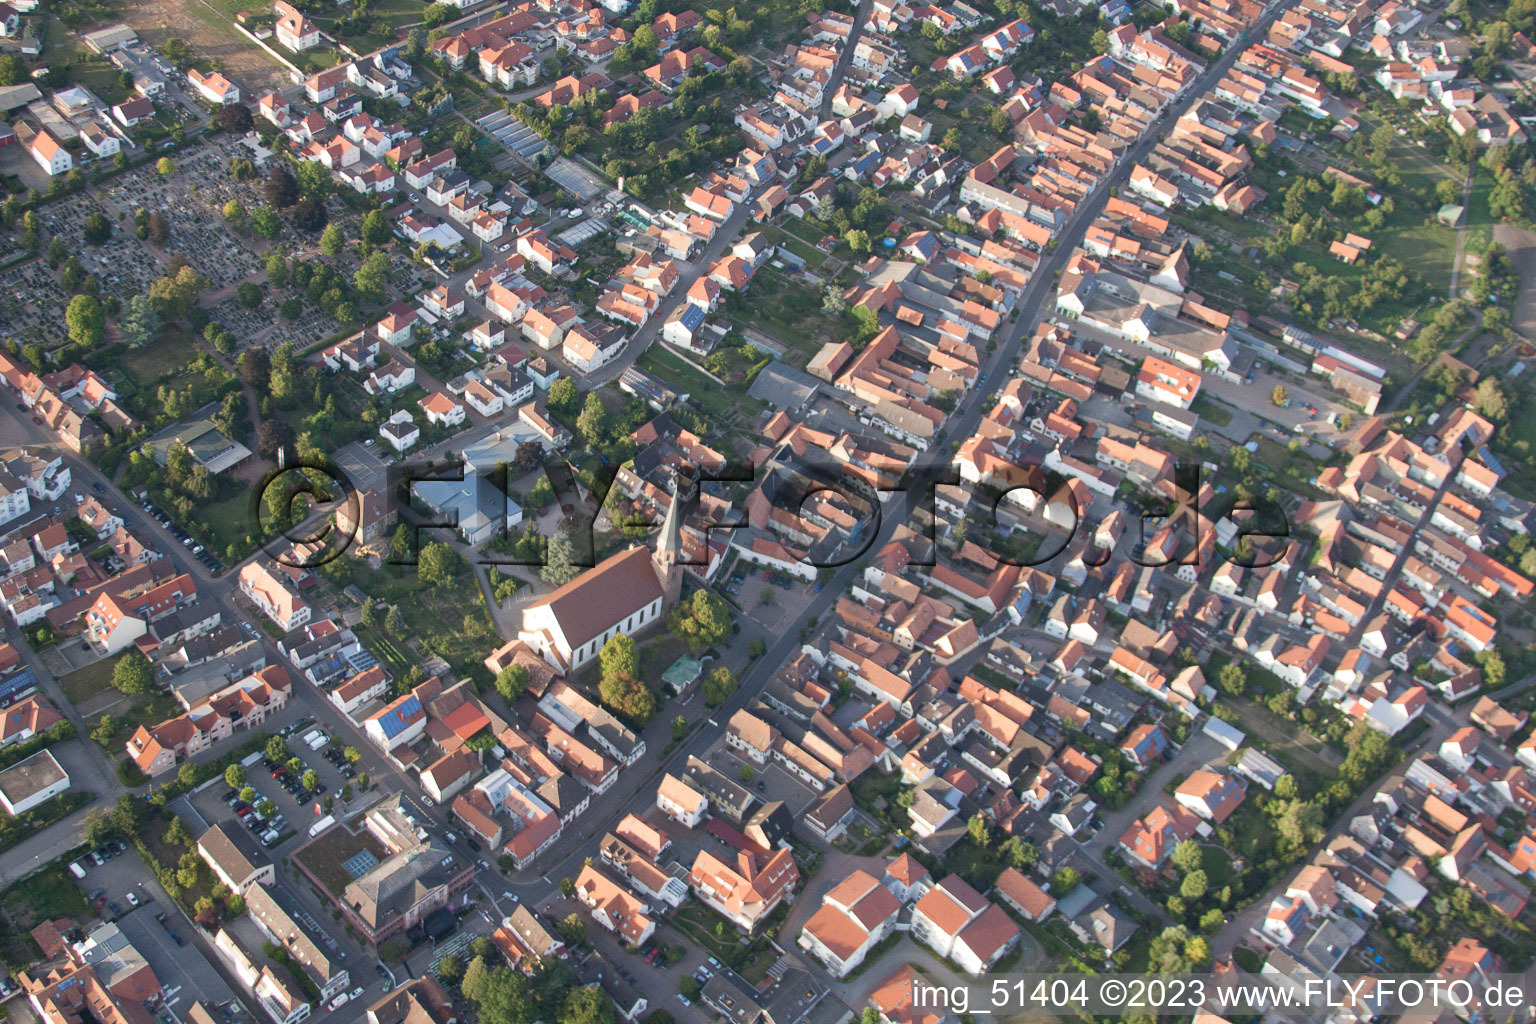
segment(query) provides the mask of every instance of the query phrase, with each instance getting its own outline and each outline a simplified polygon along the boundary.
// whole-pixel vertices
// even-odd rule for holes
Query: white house
[[[463,423],[466,415],[464,405],[441,392],[435,392],[419,403],[428,421],[436,425],[448,427],[455,426]]]
[[[404,410],[398,410],[379,427],[379,434],[397,453],[405,451],[419,440],[420,432],[410,413]]]
[[[45,127],[39,129],[27,144],[28,152],[37,163],[51,176],[67,173],[74,166],[72,156],[59,140]]]
[[[206,75],[194,68],[187,71],[187,79],[197,93],[209,102],[218,105],[239,103],[240,99],[240,89],[219,72],[211,72]]]
[[[0,806],[13,818],[65,792],[70,786],[69,776],[49,751],[45,749],[0,772]]]
[[[862,870],[856,870],[826,893],[821,908],[804,924],[798,944],[823,962],[833,977],[842,978],[862,963],[870,950],[894,931],[901,906],[892,893],[873,876]]]
[[[273,6],[274,12],[278,15],[274,31],[276,38],[282,46],[295,53],[301,52],[320,44],[321,36],[319,29],[301,12],[288,3],[279,0]]]

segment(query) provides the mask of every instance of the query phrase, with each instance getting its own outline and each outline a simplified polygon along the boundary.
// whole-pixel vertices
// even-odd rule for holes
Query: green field
[[[59,683],[65,694],[72,704],[78,705],[110,687],[115,659],[106,658],[60,678]]]

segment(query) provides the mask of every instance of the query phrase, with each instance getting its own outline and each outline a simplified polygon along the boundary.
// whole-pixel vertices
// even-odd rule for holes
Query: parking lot
[[[142,509],[156,520],[179,541],[211,572],[216,574],[223,571],[223,563],[211,552],[206,550],[199,544],[177,523],[168,516],[163,509],[146,500],[140,503]]]
[[[378,450],[378,441],[371,445],[356,442],[345,445],[334,453],[335,462],[346,472],[357,491],[371,490],[383,493],[387,482],[387,469]]]
[[[747,615],[771,634],[779,633],[786,623],[790,622],[814,591],[814,585],[745,563],[738,563],[729,577],[721,582],[721,587],[737,602]]]
[[[291,755],[300,761],[299,773],[293,775],[285,764],[263,759],[245,767],[248,787],[256,792],[252,800],[243,799],[240,792],[233,794],[219,781],[177,800],[172,809],[197,831],[234,818],[275,855],[277,848],[294,839],[305,840],[309,826],[324,816],[326,798],[339,803],[343,789],[356,778],[357,770],[345,764],[340,741],[329,745],[334,759],[328,758],[323,750],[311,750],[302,738],[318,727],[297,716],[295,722],[307,723],[286,737]],[[302,784],[303,774],[312,769],[317,777],[317,790],[306,790]],[[262,815],[262,802],[270,800],[272,814]]]
[[[98,905],[103,918],[120,917],[133,911],[136,905],[128,897],[130,892],[140,905],[152,902],[151,874],[135,852],[124,844],[123,852],[119,853],[112,849],[103,849],[100,853],[102,863],[98,864],[91,853],[82,854],[75,862],[85,873],[85,877],[76,881],[87,894],[94,894],[93,903]]]

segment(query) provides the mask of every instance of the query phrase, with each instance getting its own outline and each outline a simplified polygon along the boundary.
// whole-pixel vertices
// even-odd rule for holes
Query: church
[[[655,553],[640,545],[610,557],[541,599],[524,607],[519,640],[537,653],[556,671],[567,675],[595,660],[605,643],[620,632],[632,636],[670,611],[680,600],[683,576],[680,499],[670,503]]]

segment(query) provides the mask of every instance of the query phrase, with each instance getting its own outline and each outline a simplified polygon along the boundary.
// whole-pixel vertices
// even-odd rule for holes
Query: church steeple
[[[686,493],[679,480],[675,480],[672,497],[661,530],[653,557],[653,565],[663,590],[664,609],[675,607],[680,601],[683,578],[683,557],[681,531],[682,509]]]

